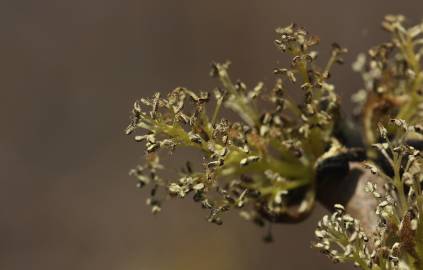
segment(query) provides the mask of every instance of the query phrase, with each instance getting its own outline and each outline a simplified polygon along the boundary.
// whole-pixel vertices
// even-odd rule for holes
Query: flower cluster
[[[360,222],[343,212],[343,206],[337,205],[335,213],[331,217],[326,216],[319,223],[315,233],[317,238],[316,247],[326,254],[336,262],[351,262],[363,269],[423,269],[423,197],[422,190],[423,174],[422,170],[423,162],[423,156],[421,152],[406,143],[409,136],[422,133],[422,127],[418,125],[408,125],[404,120],[396,119],[390,119],[390,129],[394,131],[396,136],[389,136],[389,131],[379,124],[378,129],[378,134],[382,141],[373,145],[385,159],[380,162],[366,162],[365,165],[373,175],[384,180],[385,185],[381,188],[369,182],[366,187],[366,191],[373,195],[378,204],[375,210],[378,220],[377,228],[372,235],[366,235],[360,227]]]
[[[341,55],[346,52],[338,44],[333,45],[331,57],[324,68],[318,67],[315,61],[317,53],[313,50],[319,39],[309,34],[302,28],[293,24],[276,30],[277,38],[274,43],[280,50],[289,54],[292,58],[289,68],[275,68],[276,82],[273,88],[267,89],[262,82],[251,88],[241,81],[233,81],[228,74],[229,62],[212,64],[211,76],[219,79],[221,86],[211,92],[195,92],[180,86],[166,95],[156,93],[152,98],[143,98],[135,102],[127,134],[134,134],[135,141],[145,143],[146,163],[131,170],[130,174],[136,177],[139,187],[151,186],[150,197],[147,201],[154,213],[160,211],[163,201],[168,198],[175,197],[183,198],[192,195],[193,199],[210,212],[208,221],[218,224],[222,223],[221,214],[233,208],[241,208],[241,216],[262,225],[267,221],[274,222],[286,219],[299,220],[308,214],[314,204],[316,176],[319,168],[324,165],[326,160],[348,152],[334,136],[334,128],[339,112],[337,97],[334,92],[334,86],[328,83],[332,64],[342,62]],[[160,163],[159,154],[166,150],[172,153],[181,146],[199,150],[203,157],[202,162],[193,167],[189,161],[177,179],[165,179],[159,172],[165,167]],[[295,87],[304,94],[303,102],[297,105],[287,92],[287,88]],[[220,115],[223,108],[231,110],[239,116],[239,121],[230,121]],[[268,108],[265,112],[258,108]]]
[[[378,122],[385,124],[392,118],[402,119],[411,124],[415,124],[423,120],[423,72],[421,63],[421,59],[423,54],[423,23],[408,28],[404,26],[405,17],[401,15],[396,16],[392,15],[387,15],[382,24],[383,28],[391,34],[391,40],[375,47],[369,50],[367,56],[361,53],[353,66],[354,70],[361,72],[364,82],[364,89],[360,90],[352,99],[359,104],[358,110],[362,115],[360,116],[363,126],[365,138],[366,142],[370,145],[377,142],[378,138],[374,131]]]
[[[371,264],[372,260],[367,246],[368,238],[361,228],[358,220],[345,213],[344,206],[337,204],[335,207],[335,212],[331,215],[325,215],[321,221],[319,221],[318,226],[315,232],[315,235],[318,240],[314,246],[326,254],[335,262],[343,262],[349,260],[353,261],[355,265],[367,269]]]

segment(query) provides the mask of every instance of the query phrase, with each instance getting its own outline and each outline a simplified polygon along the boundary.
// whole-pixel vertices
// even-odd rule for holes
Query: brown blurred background
[[[306,223],[294,226],[284,225],[274,226],[275,244],[265,244],[260,240],[264,232],[233,214],[226,217],[224,226],[218,227],[204,222],[205,213],[190,201],[167,203],[159,216],[152,216],[145,204],[146,192],[135,189],[135,181],[127,175],[128,170],[141,160],[142,148],[123,135],[133,100],[158,90],[165,91],[181,85],[196,89],[211,89],[217,83],[208,77],[210,61],[232,60],[232,76],[251,84],[259,80],[272,81],[271,71],[282,57],[272,45],[274,28],[294,21],[303,25],[322,38],[321,49],[327,55],[331,42],[336,41],[350,49],[345,66],[337,68],[333,75],[343,103],[350,108],[350,94],[360,87],[360,76],[351,72],[350,64],[358,53],[387,38],[378,24],[385,13],[404,13],[412,23],[419,21],[423,14],[423,3],[419,1],[356,0],[352,1],[271,0],[267,1],[154,1],[46,0],[42,1],[4,0],[0,2],[0,75],[1,96],[0,119],[2,126],[0,137],[0,269],[77,269],[172,270],[353,269],[349,266],[336,266],[310,247],[313,229],[323,210],[319,209]]]

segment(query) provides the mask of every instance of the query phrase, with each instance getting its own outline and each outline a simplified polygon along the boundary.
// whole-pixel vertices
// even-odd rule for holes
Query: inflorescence
[[[421,64],[421,60],[423,53],[423,23],[407,28],[404,24],[405,18],[401,15],[396,16],[388,15],[383,21],[382,26],[391,36],[391,40],[381,44],[369,50],[368,55],[360,54],[357,60],[353,65],[353,69],[362,73],[362,77],[364,81],[364,89],[358,91],[353,100],[358,103],[357,110],[362,113],[360,118],[363,125],[363,129],[365,140],[369,145],[378,141],[378,137],[374,133],[378,122],[385,124],[392,118],[402,119],[406,121],[410,124],[415,124],[423,121],[423,72]]]
[[[150,98],[143,98],[135,102],[130,125],[126,130],[127,135],[135,133],[134,140],[145,144],[146,162],[132,170],[130,174],[136,177],[139,187],[151,186],[150,198],[146,201],[152,208],[153,213],[159,212],[165,199],[173,197],[184,198],[190,196],[204,208],[209,210],[208,222],[222,224],[221,214],[233,208],[240,209],[242,217],[262,225],[267,221],[273,222],[285,219],[299,220],[306,216],[314,205],[316,173],[318,167],[327,159],[347,151],[333,135],[334,126],[339,114],[338,99],[334,91],[334,86],[328,83],[332,64],[342,62],[341,55],[347,51],[335,43],[327,65],[321,69],[316,63],[317,52],[312,50],[319,41],[317,37],[311,35],[302,28],[293,24],[276,30],[277,38],[274,43],[278,49],[292,57],[290,68],[275,68],[274,73],[278,77],[273,88],[267,89],[261,81],[251,89],[241,81],[233,81],[228,74],[229,62],[212,64],[211,76],[220,80],[221,86],[210,92],[195,92],[180,86],[164,96],[159,93]],[[192,164],[188,162],[177,179],[165,179],[159,174],[164,167],[160,162],[159,153],[166,151],[172,152],[181,146],[196,149],[202,154],[201,170],[194,170]],[[288,87],[298,87],[304,96],[302,104],[296,104],[286,91]],[[223,109],[228,109],[236,113],[241,121],[234,122],[220,116]],[[270,108],[265,111],[258,108]]]
[[[422,269],[423,265],[423,197],[421,185],[423,181],[423,173],[421,169],[423,165],[423,156],[420,151],[406,143],[408,136],[415,134],[422,135],[423,129],[420,125],[409,126],[403,120],[391,119],[390,128],[396,132],[390,136],[386,128],[379,124],[378,135],[382,138],[381,142],[372,146],[384,157],[383,161],[389,169],[385,169],[380,165],[369,161],[364,164],[374,176],[384,179],[385,184],[382,188],[371,182],[367,183],[366,191],[372,195],[378,203],[375,211],[378,218],[377,228],[371,235],[367,235],[360,226],[360,221],[353,218],[345,212],[343,205],[335,205],[336,211],[331,215],[326,215],[319,223],[315,233],[317,240],[314,246],[326,254],[335,262],[351,262],[363,269]]]

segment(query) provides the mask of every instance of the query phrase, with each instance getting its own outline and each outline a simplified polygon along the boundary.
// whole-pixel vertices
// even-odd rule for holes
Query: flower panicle
[[[239,80],[232,80],[229,74],[229,62],[212,64],[210,75],[219,81],[220,86],[212,91],[195,91],[182,87],[177,87],[166,95],[157,92],[150,98],[142,98],[134,103],[130,124],[125,134],[133,136],[135,141],[145,145],[146,162],[132,170],[130,174],[136,177],[139,187],[152,187],[147,203],[152,206],[153,212],[159,212],[163,202],[169,198],[185,198],[189,195],[204,208],[209,210],[208,221],[218,224],[222,223],[221,215],[231,209],[240,209],[241,216],[259,225],[288,217],[292,219],[311,210],[315,199],[315,177],[318,170],[325,161],[345,152],[333,132],[339,113],[338,98],[334,91],[334,86],[329,83],[331,67],[336,63],[342,63],[342,55],[347,51],[334,43],[328,64],[321,68],[315,62],[317,52],[311,50],[318,42],[318,38],[309,34],[301,27],[292,25],[276,30],[276,47],[293,57],[289,68],[275,68],[276,82],[270,90],[261,81],[251,88]],[[159,162],[162,151],[174,152],[181,148],[197,149],[202,156],[201,162],[187,164],[175,180],[163,176],[164,166]],[[298,104],[289,96],[287,88],[297,86],[303,94],[303,102]],[[232,121],[224,117],[225,110],[231,110],[238,116],[238,120]],[[300,196],[300,200],[291,195],[295,190]]]

